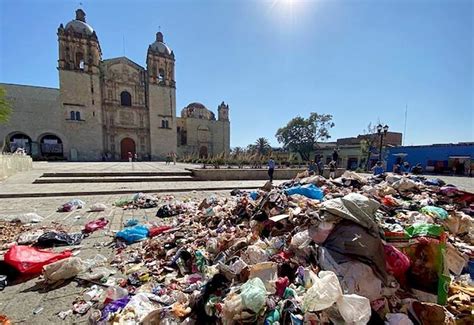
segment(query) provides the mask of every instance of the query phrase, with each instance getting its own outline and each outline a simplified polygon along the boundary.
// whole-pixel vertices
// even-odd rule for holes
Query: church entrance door
[[[131,152],[133,156],[136,152],[135,143],[132,138],[123,138],[121,142],[121,159],[124,160],[128,160],[128,153]]]

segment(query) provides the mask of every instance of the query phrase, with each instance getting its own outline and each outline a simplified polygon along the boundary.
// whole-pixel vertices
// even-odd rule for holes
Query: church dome
[[[172,55],[172,50],[164,43],[163,38],[163,34],[160,32],[159,31],[156,35],[156,41],[150,45],[150,49],[161,54],[170,55]]]
[[[76,9],[76,19],[73,20],[66,24],[65,29],[67,31],[73,31],[73,32],[87,36],[89,36],[93,35],[94,31],[92,27],[88,24],[86,22],[85,18],[86,14],[85,13],[82,9],[78,9],[77,11]]]
[[[71,30],[76,33],[78,33],[89,36],[93,34],[94,31],[92,27],[86,23],[79,20],[73,20],[66,24],[65,30]]]
[[[210,120],[215,120],[215,114],[209,110],[202,104],[197,102],[194,102],[189,104],[189,105],[182,109],[181,113],[181,117],[184,118],[194,118]]]

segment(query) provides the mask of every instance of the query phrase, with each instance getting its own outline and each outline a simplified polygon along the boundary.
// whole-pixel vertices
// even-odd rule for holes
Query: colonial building
[[[51,158],[62,157],[72,161],[110,159],[115,160],[126,159],[129,152],[138,155],[140,159],[163,159],[170,153],[206,156],[229,152],[230,138],[229,106],[222,102],[218,107],[218,118],[201,103],[192,103],[182,110],[180,118],[176,116],[175,54],[165,42],[161,32],[157,32],[155,41],[149,45],[146,58],[146,68],[125,57],[103,59],[98,36],[92,27],[87,24],[84,11],[80,9],[76,11],[76,18],[65,25],[61,24],[57,31],[59,50],[58,68],[59,74],[59,89],[20,85],[2,84],[13,107],[13,113],[8,124],[0,125],[0,137],[10,151],[22,147],[35,157]]]

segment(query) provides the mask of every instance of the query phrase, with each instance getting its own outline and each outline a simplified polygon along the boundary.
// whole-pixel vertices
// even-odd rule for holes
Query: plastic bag
[[[91,233],[99,229],[101,229],[105,227],[109,222],[107,219],[103,218],[99,218],[99,219],[88,222],[85,226],[83,232],[87,233]]]
[[[58,212],[68,212],[72,211],[76,209],[80,209],[84,207],[85,206],[85,202],[79,199],[72,199],[58,208]]]
[[[340,298],[337,302],[338,309],[346,324],[359,324],[364,325],[368,323],[370,319],[371,314],[371,310],[370,303],[368,298],[353,294],[349,295],[344,295],[341,300]]]
[[[89,211],[94,212],[99,212],[103,211],[108,207],[105,204],[101,203],[96,203],[92,205],[89,209]]]
[[[335,273],[328,271],[322,271],[319,273],[319,277],[315,276],[311,277],[313,282],[313,284],[307,291],[303,297],[303,309],[307,311],[320,311],[328,308],[332,306],[342,294],[342,291],[340,286],[339,281]]]
[[[150,229],[149,230],[149,237],[151,238],[156,236],[168,230],[173,228],[170,226],[156,226],[158,227],[154,227]]]
[[[33,247],[27,246],[13,245],[4,256],[4,262],[11,266],[20,272],[20,273],[33,275],[40,274],[42,271],[43,266],[71,256],[71,251],[67,250],[59,253],[41,250]]]
[[[101,321],[102,320],[107,320],[109,316],[109,314],[114,313],[121,309],[122,309],[127,305],[130,300],[130,296],[125,296],[125,297],[115,300],[107,304],[102,311]]]
[[[274,283],[277,279],[277,274],[278,268],[276,263],[272,262],[264,262],[260,263],[250,266],[249,279],[256,278],[260,278],[265,284],[266,291],[273,292],[275,291]]]
[[[257,313],[262,309],[265,304],[266,298],[266,290],[265,286],[263,282],[260,278],[254,278],[249,280],[244,284],[242,285],[241,289],[241,293],[240,295],[242,300],[243,306]]]
[[[83,267],[82,260],[78,257],[71,257],[66,259],[60,260],[50,264],[43,266],[43,274],[47,283],[53,283],[62,280],[69,279],[74,277],[82,271]]]
[[[382,297],[382,281],[377,277],[375,275],[371,267],[363,263],[355,261],[351,261],[339,265],[340,273],[338,275],[343,277],[341,283],[346,293],[355,294],[368,298],[370,301],[374,301]]]
[[[12,222],[29,223],[37,223],[41,222],[45,219],[44,218],[35,213],[27,213],[23,214],[15,215],[4,216],[0,216],[0,221]]]
[[[148,298],[145,293],[138,293],[130,299],[128,303],[125,308],[124,314],[127,314],[127,312],[133,312],[135,315],[134,321],[139,323],[151,312],[157,308],[151,303],[151,302]]]
[[[120,238],[127,242],[127,243],[131,243],[145,239],[148,235],[149,231],[148,228],[142,225],[137,225],[137,226],[126,228],[116,234],[116,238]]]
[[[432,224],[415,224],[405,229],[406,234],[411,237],[420,236],[427,236],[427,235],[436,237],[440,236],[443,231],[443,227],[438,225]]]
[[[305,196],[312,199],[322,200],[324,196],[323,191],[319,188],[312,184],[307,184],[307,185],[291,187],[291,188],[285,190],[286,195],[290,195],[299,194]]]
[[[353,324],[367,324],[371,315],[371,311],[370,302],[367,298],[353,294],[349,295],[343,295],[342,290],[337,277],[335,273],[330,271],[321,271],[318,278],[314,273],[311,276],[313,284],[306,292],[303,297],[303,309],[306,311],[318,311],[326,309],[336,303],[340,313],[346,323]]]
[[[387,313],[385,316],[387,320],[385,321],[385,325],[413,325],[413,323],[407,315],[402,313]]]
[[[442,208],[433,206],[426,206],[422,208],[421,207],[421,212],[425,214],[434,218],[438,218],[439,219],[444,220],[448,218],[448,212]]]
[[[399,282],[403,282],[404,277],[406,272],[410,266],[410,261],[408,257],[399,250],[393,246],[389,245],[384,245],[384,249],[386,265],[386,268],[389,273],[395,276],[395,277]]]
[[[58,232],[50,231],[52,232],[47,232],[42,235],[38,238],[37,245],[41,247],[65,246],[76,245],[80,244],[83,238],[83,233],[76,233],[70,234],[63,232]]]

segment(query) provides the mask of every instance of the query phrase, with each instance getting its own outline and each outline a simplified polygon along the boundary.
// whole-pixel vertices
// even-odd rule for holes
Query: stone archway
[[[63,157],[63,144],[61,139],[57,136],[53,134],[46,134],[40,138],[40,150],[41,156],[46,157]]]
[[[125,138],[120,141],[121,152],[121,159],[124,160],[128,160],[128,155],[129,151],[132,155],[134,155],[136,151],[136,147],[135,142],[133,139],[129,138]]]
[[[21,148],[25,150],[27,154],[31,154],[31,151],[32,141],[30,137],[24,133],[20,132],[16,132],[16,133],[10,135],[8,140],[10,141],[9,146],[10,144],[9,151],[14,153],[16,149]]]

